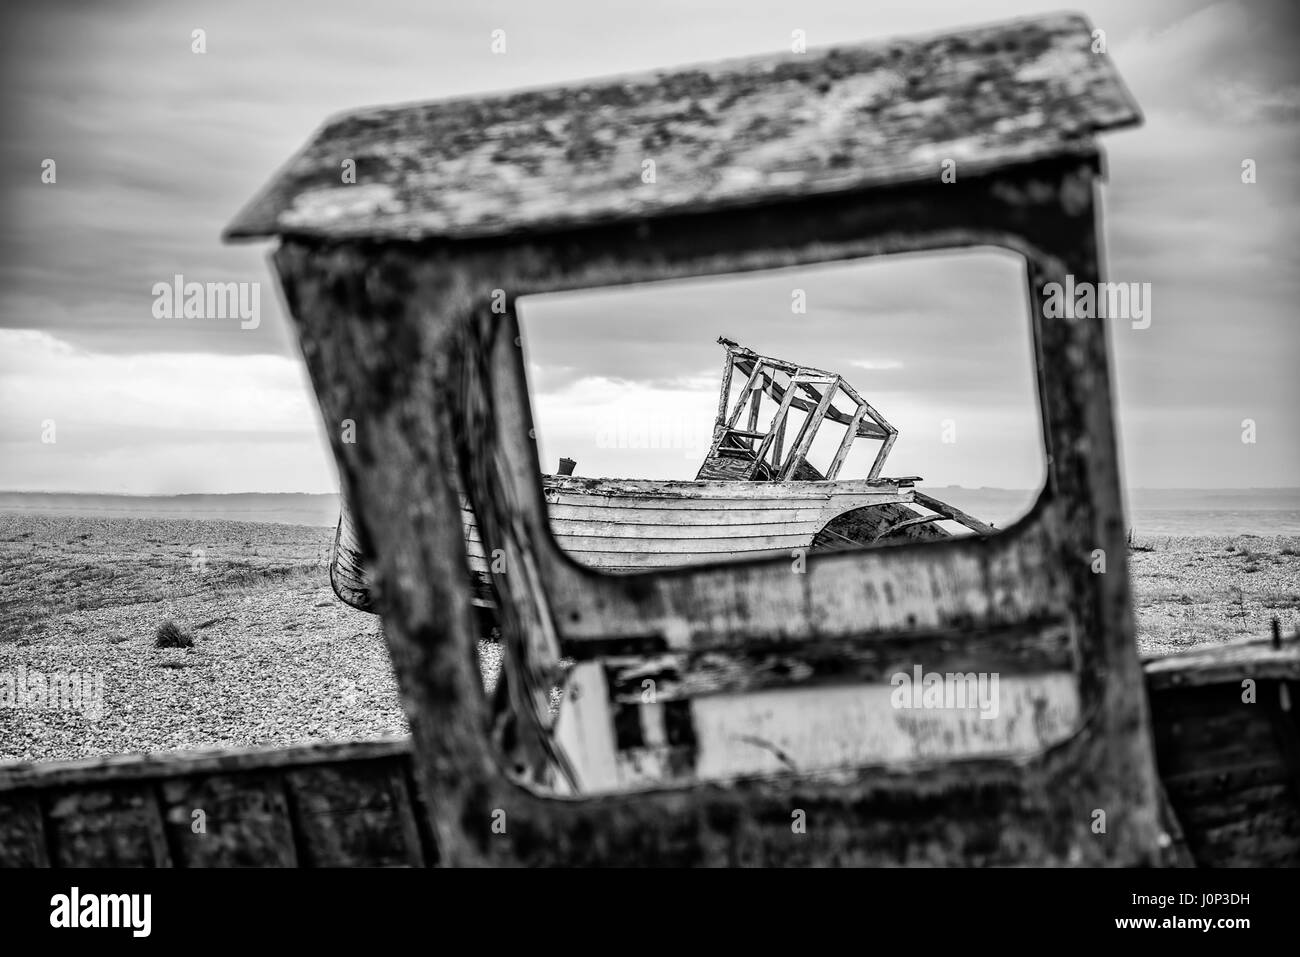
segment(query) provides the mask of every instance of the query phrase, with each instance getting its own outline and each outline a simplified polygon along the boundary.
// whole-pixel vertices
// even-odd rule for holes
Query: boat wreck
[[[411,730],[410,739],[0,767],[0,864],[122,866],[409,864],[615,866],[977,865],[1100,866],[1300,864],[1300,781],[1296,773],[1300,637],[1251,640],[1143,663],[1135,641],[1106,323],[1049,319],[1042,291],[1050,283],[1102,281],[1099,133],[1140,123],[1142,115],[1084,17],[1064,13],[936,35],[503,95],[362,111],[334,117],[240,214],[226,235],[279,242],[272,257],[332,444],[360,549],[383,584],[383,630]],[[537,455],[516,305],[526,295],[982,245],[999,246],[1023,257],[1047,467],[1046,485],[1029,514],[1003,533],[810,553],[801,572],[785,556],[764,554],[615,574],[577,564],[559,545]],[[750,497],[771,486],[815,488],[766,430],[729,408],[707,463]],[[488,697],[475,653],[482,631],[467,570],[463,501],[473,514],[502,637],[502,684]],[[932,707],[899,689],[898,676],[975,676],[976,691],[997,677],[998,708]],[[875,472],[859,488],[911,511],[918,493]],[[645,143],[655,144],[659,168],[679,171],[672,188],[647,189],[638,176]],[[785,400],[823,403],[829,383],[808,382]],[[339,157],[357,157],[357,184],[339,183]],[[753,381],[759,360],[733,351],[732,365]],[[887,444],[879,418],[865,411],[857,424]],[[956,181],[940,180],[944,156],[960,158]],[[208,833],[190,831],[194,807],[208,810]],[[354,443],[333,426],[356,421]]]
[[[960,510],[913,488],[920,476],[882,477],[881,473],[898,432],[838,374],[758,354],[730,340],[718,338],[725,351],[719,400],[710,448],[693,481],[588,478],[562,474],[540,475],[551,529],[559,546],[581,564],[610,573],[628,573],[652,569],[850,547],[947,538],[946,521],[979,535],[992,534],[993,528]],[[349,605],[368,612],[377,610],[369,562],[344,498],[330,565],[330,580],[336,594]],[[472,509],[462,495],[461,512],[469,564],[481,607],[490,607],[492,555],[484,547]],[[859,480],[838,478],[857,439],[880,442],[868,474]],[[809,454],[822,426],[844,430],[824,475],[809,460]]]

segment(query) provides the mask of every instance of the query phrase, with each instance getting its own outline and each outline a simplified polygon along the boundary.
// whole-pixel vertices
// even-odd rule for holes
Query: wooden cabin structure
[[[877,480],[898,432],[839,375],[757,354],[727,339],[718,339],[726,350],[718,415],[709,452],[696,477],[700,480],[791,481],[836,480],[856,438],[877,439],[882,443],[866,479]],[[844,435],[824,475],[808,462],[808,455],[821,425],[828,420],[844,426]],[[803,412],[803,418],[787,452],[785,445],[786,428],[792,412]],[[758,431],[765,398],[776,406],[763,431]],[[731,399],[732,376],[737,371],[746,378],[737,398]],[[837,399],[847,400],[852,411],[840,410],[835,404]],[[742,413],[747,417],[741,428]]]
[[[387,640],[412,732],[409,742],[318,745],[225,755],[124,756],[92,762],[0,768],[0,846],[7,864],[966,865],[1296,864],[1300,859],[1294,702],[1300,662],[1295,638],[1208,650],[1143,666],[1134,639],[1105,323],[1045,317],[1044,283],[1100,281],[1098,187],[1103,169],[1096,134],[1140,122],[1139,111],[1081,16],[1053,15],[934,35],[496,96],[359,111],[332,118],[229,226],[231,240],[277,239],[273,263],[296,328],[359,534],[374,558]],[[552,534],[535,443],[515,306],[529,294],[979,245],[1002,247],[1024,258],[1048,471],[1045,490],[1027,517],[999,534],[810,554],[800,568],[786,555],[614,575],[573,562]],[[504,686],[490,700],[482,688],[459,494],[466,495],[486,551],[498,551]],[[918,668],[926,674],[1000,676],[1002,709],[988,721],[967,709],[889,697]],[[207,808],[208,834],[190,833],[190,808]],[[560,685],[570,706],[552,714],[549,690]],[[656,183],[640,179],[645,157],[657,162]],[[355,421],[355,443],[341,440],[341,420]],[[343,161],[355,161],[356,183],[341,181]],[[1257,703],[1243,703],[1242,681],[1257,687]]]

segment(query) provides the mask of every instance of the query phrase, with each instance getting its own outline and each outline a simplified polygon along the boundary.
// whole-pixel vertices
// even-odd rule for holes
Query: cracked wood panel
[[[1210,647],[1195,648],[1147,662],[1148,681],[1155,687],[1169,689],[1199,684],[1238,683],[1243,679],[1300,681],[1300,641],[1293,637],[1275,644],[1257,639],[1244,639]]]
[[[1254,700],[1246,701],[1240,675],[1224,680],[1224,672],[1241,664],[1240,654],[1226,654],[1221,662],[1213,662],[1214,650],[1209,650],[1184,663],[1188,671],[1202,672],[1205,677],[1174,686],[1155,668],[1148,666],[1157,757],[1164,787],[1195,861],[1202,866],[1300,866],[1300,720],[1296,719],[1300,682],[1267,677],[1274,661],[1257,673]],[[1300,649],[1293,642],[1288,649],[1293,667],[1300,658]]]
[[[405,782],[417,822],[427,816],[418,791],[409,787],[410,741],[404,740],[296,746],[287,749],[141,756],[0,766],[0,867],[76,866],[101,860],[99,843],[58,845],[59,857],[51,861],[43,808],[55,806],[63,795],[100,794],[104,789],[134,783],[138,792],[160,796],[166,836],[178,866],[288,866],[298,863],[291,835],[282,776],[286,769],[317,766],[322,762],[387,763],[392,776],[375,778],[377,792]],[[1151,661],[1146,666],[1161,776],[1194,861],[1201,866],[1300,866],[1300,791],[1259,703],[1250,706],[1241,700],[1240,670],[1230,679],[1213,682],[1191,680],[1174,687],[1162,675],[1164,661]],[[128,800],[111,806],[107,828],[142,844],[119,857],[148,866],[157,837],[139,829],[139,805]],[[689,752],[662,745],[652,754],[648,745],[640,751],[625,747],[627,769],[690,759]],[[1258,701],[1280,696],[1278,681],[1268,678],[1276,650],[1264,642],[1254,642],[1264,658]],[[1213,649],[1172,657],[1185,671],[1221,672]],[[193,808],[207,809],[207,833],[199,836],[191,829]],[[734,863],[752,859],[739,843],[722,855]],[[1294,661],[1300,660],[1300,645],[1289,641],[1282,650]],[[1223,657],[1241,666],[1241,648],[1228,648]],[[587,719],[579,727],[602,735],[600,721]],[[684,834],[682,843],[677,863],[693,854]],[[106,804],[90,799],[101,826]],[[638,741],[653,744],[657,740],[643,728]],[[671,734],[672,717],[657,724]],[[996,851],[988,846],[971,851],[987,855]],[[596,695],[587,700],[608,704],[608,698]],[[846,850],[841,863],[855,855]],[[653,724],[637,714],[639,724]],[[387,855],[390,845],[377,845]]]
[[[326,422],[348,417],[364,424],[354,445],[330,432],[345,488],[372,543],[387,603],[385,628],[413,732],[416,771],[440,850],[452,864],[515,863],[1150,863],[1160,859],[1159,799],[1132,629],[1103,325],[1045,321],[1039,293],[1044,282],[1098,275],[1092,196],[1096,156],[1079,152],[1049,163],[949,185],[918,184],[858,199],[813,197],[787,209],[717,211],[705,229],[684,217],[570,233],[562,247],[517,236],[494,245],[315,243],[290,239],[274,257]],[[997,536],[850,554],[809,555],[807,575],[790,575],[788,562],[757,561],[624,576],[603,575],[570,562],[554,543],[542,491],[514,310],[519,295],[982,243],[1004,246],[1025,255],[1049,470],[1048,489],[1025,521]],[[567,641],[610,636],[689,649],[696,638],[741,648],[751,639],[812,632],[811,622],[866,616],[868,629],[917,630],[925,615],[949,618],[954,635],[977,623],[1013,625],[1054,609],[1076,633],[1081,730],[1035,756],[864,766],[831,783],[787,774],[649,791],[628,799],[547,800],[507,774],[485,732],[488,715],[474,659],[475,620],[468,588],[458,488],[465,488],[485,544],[505,550],[509,566],[494,579],[502,600],[506,668],[529,692],[511,705],[526,721],[537,679]],[[1122,808],[1103,841],[1091,832],[1091,808]],[[790,807],[803,808],[822,825],[790,841]],[[1111,557],[1108,575],[1092,575],[1087,558],[1099,546]],[[504,317],[491,311],[493,288],[510,295]],[[493,809],[506,811],[508,835],[492,834]]]
[[[720,561],[766,554],[785,554],[810,547],[816,534],[839,514],[861,507],[911,502],[913,491],[859,482],[831,483],[746,483],[639,480],[588,480],[560,483],[543,476],[550,526],[560,547],[576,560],[592,567],[622,571]],[[471,567],[486,571],[485,554],[472,511],[463,511]]]
[[[542,475],[551,527],[561,547],[576,559],[592,567],[621,571],[726,560],[810,548],[819,531],[841,514],[858,508],[912,502],[914,491],[864,480],[841,482],[756,483],[746,486],[723,482],[683,482],[652,480],[574,479]],[[330,568],[331,581],[339,598],[366,611],[371,608],[369,559],[361,545],[348,503],[343,499]],[[471,570],[488,573],[489,565],[472,512],[464,502],[461,509]]]
[[[561,788],[562,794],[596,794],[781,773],[817,774],[848,771],[865,766],[988,756],[1028,756],[1060,742],[1078,730],[1080,717],[1077,681],[1072,670],[1026,675],[970,676],[975,682],[933,707],[896,706],[894,684],[825,685],[813,688],[782,687],[680,697],[651,686],[653,701],[639,687],[634,698],[616,705],[617,690],[606,678],[604,662],[583,662],[569,672],[557,722],[557,738],[578,775],[578,789]],[[680,703],[670,721],[665,712]]]
[[[301,746],[277,750],[175,754],[0,767],[0,865],[23,866],[419,866],[436,859],[420,823],[428,812],[412,795],[407,741]]]
[[[1093,52],[1092,26],[1080,15],[1056,14],[930,36],[835,47],[803,54],[775,55],[522,92],[359,110],[331,118],[232,223],[225,234],[232,238],[284,235],[378,239],[463,238],[550,231],[610,222],[772,203],[920,180],[939,182],[942,160],[955,160],[963,177],[1056,155],[1096,132],[1141,122],[1139,111],[1106,54]],[[356,163],[356,183],[342,183],[342,162]],[[655,182],[641,181],[646,158],[656,162]]]

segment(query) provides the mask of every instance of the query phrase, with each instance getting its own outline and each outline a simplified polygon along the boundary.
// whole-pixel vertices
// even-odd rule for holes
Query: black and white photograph
[[[1290,0],[931,0],[379,1],[54,0],[4,8],[0,289],[0,863],[57,888],[24,922],[141,939],[168,908],[111,880],[128,869],[546,868],[551,869],[1143,869],[1136,890],[1079,903],[1115,939],[1147,927],[1235,935],[1267,924],[1231,874],[1300,866],[1300,55],[1300,7]],[[277,877],[286,894],[348,877]],[[1212,881],[1186,885],[1165,869],[1219,870]],[[129,887],[186,889],[181,875]]]

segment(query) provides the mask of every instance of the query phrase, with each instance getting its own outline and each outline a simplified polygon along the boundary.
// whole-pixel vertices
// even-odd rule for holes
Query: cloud
[[[328,491],[335,485],[315,404],[299,362],[270,356],[236,357],[206,354],[105,355],[84,351],[44,332],[0,330],[0,485],[5,488],[91,490],[170,493],[188,491]]]
[[[468,8],[394,0],[379,15],[346,0],[276,6],[237,0],[203,9],[209,53],[191,54],[192,8],[156,2],[116,7],[55,1],[16,7],[0,40],[0,101],[9,134],[0,145],[0,208],[9,227],[0,242],[0,485],[186,491],[208,488],[328,489],[332,472],[289,323],[282,315],[262,246],[222,247],[219,230],[326,116],[351,107],[505,89],[759,52],[781,46],[786,3],[758,0],[739,21],[727,6],[675,0],[641,8],[575,1]],[[1300,483],[1296,453],[1263,444],[1300,431],[1300,358],[1292,318],[1300,289],[1294,254],[1300,234],[1300,61],[1294,55],[1299,10],[1292,0],[1095,0],[1087,9],[1147,118],[1144,127],[1105,137],[1109,178],[1102,191],[1108,278],[1153,283],[1153,325],[1142,333],[1116,326],[1111,337],[1131,482],[1153,486],[1194,475],[1207,485]],[[531,383],[550,457],[569,453],[615,473],[646,474],[660,458],[633,449],[597,449],[593,424],[600,415],[647,416],[642,403],[686,422],[713,415],[723,334],[758,351],[844,373],[904,433],[894,454],[899,468],[1005,485],[1033,458],[1018,442],[1033,431],[1033,355],[1024,314],[1023,266],[1006,254],[915,257],[524,299],[521,308]],[[814,46],[1058,10],[1058,0],[880,0],[869,5],[811,3],[803,13]],[[261,282],[263,319],[257,331],[217,322],[153,319],[151,287],[177,273],[192,281]],[[1247,415],[1267,424],[1253,460],[1207,454],[1195,422],[1234,423]],[[962,413],[963,448],[930,448],[938,420]],[[488,35],[499,26],[511,37],[508,57],[491,56]],[[57,419],[59,443],[42,446],[34,422]],[[58,184],[42,185],[37,171],[46,156],[58,161]],[[1258,183],[1243,185],[1239,166],[1248,157],[1258,164]],[[793,288],[806,292],[807,313],[791,313]],[[691,469],[686,457],[669,448],[673,468]]]

